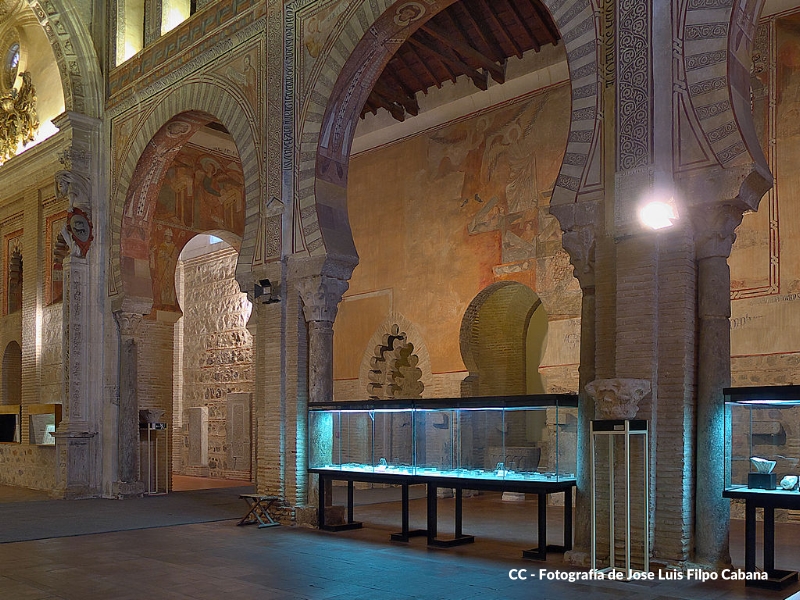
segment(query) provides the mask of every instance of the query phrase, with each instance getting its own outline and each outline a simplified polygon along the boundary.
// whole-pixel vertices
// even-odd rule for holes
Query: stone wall
[[[33,489],[52,490],[56,487],[56,452],[54,447],[44,447],[30,446],[26,444],[0,444],[0,484],[24,487]]]
[[[179,298],[184,314],[178,325],[183,346],[176,348],[176,353],[182,351],[182,370],[179,375],[182,397],[175,399],[176,415],[174,434],[176,455],[173,462],[177,473],[221,478],[250,479],[254,444],[250,443],[254,427],[252,402],[253,382],[252,336],[246,328],[251,306],[234,278],[238,254],[232,247],[226,247],[179,263]],[[190,418],[190,410],[207,408],[207,431],[193,431],[190,423],[201,422]],[[203,443],[207,444],[207,456],[193,459],[193,450]],[[229,407],[233,407],[234,414],[229,414]]]

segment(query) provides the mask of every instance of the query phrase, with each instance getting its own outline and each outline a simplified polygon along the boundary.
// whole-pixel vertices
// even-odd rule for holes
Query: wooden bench
[[[245,500],[249,509],[245,516],[236,524],[240,526],[258,523],[259,528],[276,526],[281,524],[270,515],[270,510],[275,503],[281,499],[277,496],[267,496],[256,494],[241,494],[240,498]]]

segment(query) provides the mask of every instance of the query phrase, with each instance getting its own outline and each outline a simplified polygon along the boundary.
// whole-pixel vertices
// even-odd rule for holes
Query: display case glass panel
[[[35,404],[28,407],[29,417],[29,443],[33,445],[55,445],[55,439],[54,434],[62,418],[62,404]]]
[[[574,480],[577,454],[577,397],[570,395],[543,395],[518,397],[420,400],[387,403],[375,402],[343,402],[309,407],[309,465],[310,469],[501,480],[559,481]]]
[[[800,453],[800,386],[777,386],[769,387],[729,388],[724,390],[725,398],[725,489],[739,489],[796,492],[798,488]]]
[[[0,405],[0,443],[19,443],[21,440],[20,428],[21,416],[21,407],[18,403],[14,405]]]

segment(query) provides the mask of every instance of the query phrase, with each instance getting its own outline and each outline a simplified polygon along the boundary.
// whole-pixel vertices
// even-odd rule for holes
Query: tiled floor
[[[540,581],[539,568],[564,574],[575,570],[563,564],[560,554],[549,554],[546,564],[521,560],[519,550],[535,545],[535,500],[518,503],[501,502],[497,496],[491,495],[464,499],[464,530],[478,536],[476,543],[445,550],[429,550],[421,537],[406,544],[389,542],[387,535],[399,526],[399,508],[396,503],[356,506],[356,517],[365,521],[364,529],[338,533],[286,527],[262,529],[234,526],[236,520],[0,544],[0,599],[185,599],[380,599],[437,598],[447,599],[496,598],[590,599],[745,598],[783,599],[800,589],[799,585],[779,593],[745,588],[741,582],[721,581],[707,583],[660,581],[649,583]],[[778,566],[800,568],[797,541],[800,531],[795,524],[779,527]],[[741,522],[733,521],[734,564],[741,564]],[[453,500],[440,500],[440,531],[446,533]],[[424,508],[424,500],[412,500],[412,519],[418,527]],[[528,581],[510,580],[509,569],[528,569]],[[551,531],[556,538],[561,525],[554,509]],[[0,504],[0,528],[4,509]]]

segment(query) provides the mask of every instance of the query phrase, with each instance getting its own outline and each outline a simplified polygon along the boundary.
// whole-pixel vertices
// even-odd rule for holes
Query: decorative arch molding
[[[757,184],[746,174],[738,179],[748,188],[743,191],[750,196],[749,189],[770,188],[772,179],[767,162],[757,136],[750,105],[750,66],[757,25],[765,0],[734,1],[730,0],[687,0],[681,15],[683,67],[694,119],[719,165],[726,169],[736,168],[757,174],[764,183]],[[751,209],[757,208],[759,195]]]
[[[296,195],[295,214],[299,216],[301,234],[295,242],[294,251],[317,255],[357,257],[347,214],[346,187],[349,156],[353,135],[360,110],[382,69],[402,43],[430,18],[457,0],[425,0],[422,15],[416,20],[402,27],[395,19],[397,11],[406,1],[362,1],[358,8],[346,14],[338,26],[335,44],[327,43],[320,58],[316,78],[309,82],[307,100],[302,106],[296,139],[301,140],[295,183]],[[568,144],[550,204],[574,203],[586,180],[599,129],[599,75],[597,53],[600,46],[595,16],[591,0],[542,0],[553,18],[565,45],[572,86],[572,112]],[[294,104],[287,98],[284,122],[289,124],[289,135],[294,121]],[[301,3],[296,3],[294,11],[287,10],[287,33],[294,30],[295,12]],[[294,81],[293,60],[287,60],[286,81]],[[294,149],[284,146],[284,161],[294,161]],[[295,105],[300,106],[302,98],[295,98]]]
[[[65,0],[48,0],[44,2],[37,0],[26,0],[42,27],[51,45],[60,72],[66,111],[70,111],[96,118],[102,117],[104,104],[103,91],[103,77],[93,43],[90,35],[75,9],[65,7]]]
[[[414,354],[420,359],[416,367],[423,371],[420,380],[424,386],[422,397],[430,397],[433,391],[433,377],[432,373],[430,355],[421,333],[414,323],[401,314],[393,311],[376,330],[366,346],[359,370],[359,389],[366,394],[370,383],[369,373],[371,369],[370,361],[375,355],[375,349],[382,344],[385,336],[391,335],[393,326],[397,326],[400,332],[404,332],[408,341],[414,345]]]
[[[129,294],[125,287],[122,265],[125,255],[123,230],[126,219],[139,217],[144,221],[152,214],[161,182],[171,159],[198,129],[212,121],[218,121],[225,126],[235,143],[242,166],[245,185],[245,226],[236,275],[237,279],[244,288],[250,272],[260,223],[262,157],[257,150],[256,141],[257,129],[255,121],[249,114],[250,109],[242,104],[240,99],[223,86],[196,80],[177,87],[155,104],[137,128],[136,134],[112,169],[111,218],[111,267],[112,289],[118,292],[113,304],[121,306]],[[140,294],[134,293],[133,297],[141,298]]]

